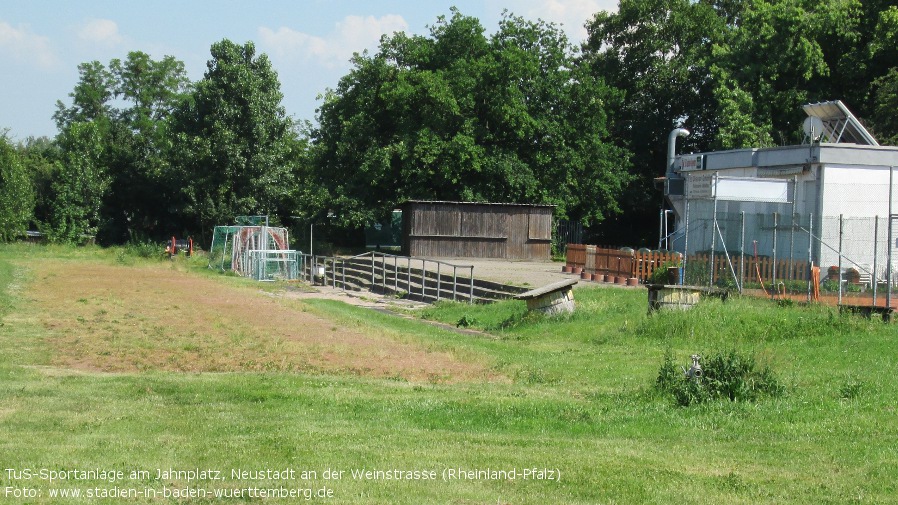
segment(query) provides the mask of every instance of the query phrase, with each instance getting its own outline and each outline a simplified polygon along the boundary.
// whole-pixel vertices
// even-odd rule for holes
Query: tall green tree
[[[201,227],[204,234],[216,225],[230,223],[236,215],[257,214],[278,214],[294,183],[290,157],[293,147],[294,129],[281,103],[283,97],[277,75],[265,53],[257,55],[252,41],[240,46],[226,39],[211,45],[211,56],[203,79],[196,84],[193,92],[175,111],[171,128],[174,162],[173,169],[183,183],[180,210],[191,225]]]
[[[94,124],[101,148],[96,163],[103,168],[109,179],[109,191],[104,192],[97,232],[103,242],[122,242],[130,238],[159,237],[169,235],[171,200],[181,181],[170,179],[168,122],[172,111],[183,99],[190,85],[183,63],[170,56],[157,61],[141,51],[129,52],[125,60],[113,59],[107,67],[96,61],[79,65],[79,80],[70,96],[72,103],[68,106],[59,101],[54,116],[62,136],[75,124]],[[71,148],[81,148],[84,144],[59,141],[64,151]],[[62,161],[79,159],[79,153],[65,152]]]
[[[406,199],[469,200],[558,204],[558,215],[598,221],[617,211],[619,190],[628,178],[626,153],[607,143],[605,107],[611,93],[601,80],[580,72],[575,64],[574,50],[557,26],[505,15],[496,34],[488,38],[480,22],[453,9],[451,18],[440,17],[427,36],[410,36],[400,33],[383,39],[376,54],[355,55],[352,69],[327,96],[319,112],[319,127],[314,132],[314,178],[311,185],[317,192],[304,211],[311,215],[332,212],[343,225],[356,226],[381,218]]]
[[[50,187],[53,194],[50,217],[43,230],[52,242],[70,242],[79,241],[82,236],[95,236],[102,222],[101,209],[103,199],[109,187],[109,177],[108,170],[103,161],[105,133],[101,124],[94,122],[73,122],[57,138],[63,153],[59,174]]]
[[[0,135],[0,241],[9,241],[24,235],[28,225],[33,216],[35,202],[35,198],[31,180],[24,164],[17,151],[7,136],[3,131]]]
[[[715,84],[712,78],[713,52],[727,40],[726,20],[739,18],[740,2],[695,2],[688,0],[621,0],[617,13],[599,12],[587,24],[588,38],[582,49],[581,65],[597,79],[602,79],[620,92],[619,100],[611,104],[610,129],[613,141],[633,152],[634,179],[621,198],[625,205],[623,216],[604,226],[597,240],[628,243],[646,243],[645,227],[633,226],[634,222],[654,223],[661,195],[652,188],[652,179],[665,173],[668,132],[683,125],[693,134],[681,141],[684,149],[705,150],[713,144],[718,127],[718,118],[715,103]]]

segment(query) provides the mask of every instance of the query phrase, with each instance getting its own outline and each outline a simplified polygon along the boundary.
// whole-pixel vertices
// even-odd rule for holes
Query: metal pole
[[[843,234],[843,216],[841,213],[839,216],[839,233],[838,256],[838,267],[839,271],[838,282],[838,306],[842,307],[841,306],[842,302],[842,280],[843,276],[842,271],[842,256]]]
[[[689,201],[686,197],[684,217],[685,222],[684,229],[684,245],[682,266],[683,270],[683,274],[681,275],[680,284],[685,286],[686,282],[687,271],[688,249],[689,225]]]
[[[714,197],[713,209],[712,230],[711,255],[710,258],[710,266],[709,289],[713,286],[714,282],[715,260],[716,236],[717,226],[717,196],[716,192],[717,180],[717,175],[715,172],[713,181]]]
[[[313,232],[314,224],[310,224],[310,238],[309,236],[310,242],[309,253],[311,257],[313,254]]]
[[[659,233],[659,238],[658,249],[662,248],[663,239],[664,235],[664,211],[663,206],[660,212]]]
[[[772,271],[772,289],[774,298],[778,289],[777,284],[777,237],[778,217],[778,213],[775,212],[773,215],[774,220],[773,233],[773,241],[772,258],[773,262]]]
[[[795,219],[796,211],[797,189],[797,176],[793,176],[793,191],[791,215],[790,242],[789,270],[788,277],[789,281],[794,280],[794,241]]]
[[[473,304],[474,302],[474,297],[473,295],[474,289],[473,264],[470,268],[470,294],[469,303]]]
[[[740,268],[739,285],[740,295],[744,288],[744,260],[745,252],[744,248],[745,242],[745,211],[741,211],[741,226],[740,249]]]
[[[809,216],[809,225],[808,232],[809,236],[808,241],[808,277],[807,300],[810,304],[811,299],[813,276],[812,277],[813,261],[812,253],[813,247],[813,212]]]
[[[871,273],[871,277],[873,296],[873,306],[875,307],[877,303],[877,270],[878,264],[877,260],[878,256],[878,251],[877,247],[878,243],[878,222],[879,218],[877,214],[874,221],[874,235],[873,250],[874,254],[872,271]]]
[[[892,248],[895,246],[892,242],[892,220],[894,217],[892,213],[892,199],[894,188],[893,182],[895,167],[889,167],[889,233],[888,231],[889,242],[886,257],[888,264],[886,267],[886,282],[889,286],[886,292],[886,307],[891,308],[892,306]]]

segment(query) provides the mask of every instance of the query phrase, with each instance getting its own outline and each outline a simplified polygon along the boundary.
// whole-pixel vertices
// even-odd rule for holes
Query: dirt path
[[[46,341],[53,350],[52,365],[91,371],[128,372],[147,370],[171,370],[195,372],[237,371],[303,371],[403,378],[414,381],[454,381],[491,378],[483,359],[472,356],[459,357],[445,351],[432,351],[409,335],[393,335],[385,331],[357,326],[345,327],[308,312],[301,302],[265,295],[256,289],[228,286],[216,280],[174,270],[166,266],[133,267],[45,260],[22,263],[30,270],[33,280],[27,290],[29,315],[37,319],[47,335]],[[346,302],[344,295],[328,294]]]

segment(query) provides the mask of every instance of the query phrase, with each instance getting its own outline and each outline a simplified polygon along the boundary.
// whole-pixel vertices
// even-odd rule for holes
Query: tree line
[[[393,34],[382,38],[377,50],[354,55],[349,72],[324,95],[314,123],[292,119],[283,108],[280,82],[268,58],[248,42],[242,45],[226,40],[213,44],[203,79],[191,83],[181,62],[170,55],[156,61],[139,50],[105,64],[95,61],[79,65],[79,79],[66,102],[56,103],[57,136],[15,143],[0,135],[0,241],[13,239],[34,228],[53,241],[68,242],[94,235],[102,243],[160,239],[174,234],[208,238],[214,225],[230,223],[236,215],[268,214],[284,225],[327,221],[333,228],[353,229],[384,218],[398,204],[407,199],[458,200],[555,204],[556,217],[584,221],[604,243],[641,244],[652,235],[660,197],[650,180],[664,173],[667,132],[680,125],[693,131],[683,149],[698,151],[799,143],[803,104],[841,98],[884,144],[898,142],[898,8],[887,1],[827,0],[622,0],[616,13],[600,12],[585,22],[589,39],[575,48],[558,26],[505,13],[496,32],[488,35],[479,20],[453,9],[448,17],[439,17],[426,35]]]

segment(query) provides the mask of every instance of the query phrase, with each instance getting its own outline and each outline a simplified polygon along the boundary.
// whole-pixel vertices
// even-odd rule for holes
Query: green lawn
[[[124,275],[144,261],[113,250],[0,246],[0,463],[0,503],[184,503],[257,502],[259,498],[225,499],[208,498],[51,499],[53,487],[108,492],[111,488],[161,491],[260,488],[331,489],[332,498],[276,498],[265,502],[514,504],[673,503],[898,503],[898,358],[895,326],[838,314],[827,308],[782,307],[760,300],[709,301],[688,312],[647,316],[645,291],[602,288],[576,290],[578,313],[559,319],[526,316],[520,301],[481,306],[448,303],[425,310],[422,317],[484,330],[481,335],[456,333],[422,322],[323,300],[306,302],[302,308],[341,327],[361,328],[440,352],[487,363],[496,379],[441,383],[351,375],[314,375],[280,372],[183,373],[149,370],[138,373],[99,373],[55,366],[47,331],[35,317],[29,290],[39,281],[42,261],[119,263]],[[652,388],[665,351],[670,350],[679,364],[688,365],[688,355],[732,350],[753,354],[774,371],[786,388],[782,396],[751,403],[715,402],[684,408]],[[21,475],[20,470],[99,470],[125,471],[125,479],[48,481]],[[354,479],[351,471],[362,469],[434,472],[437,480]],[[226,480],[155,479],[156,470],[169,468],[222,470]],[[443,480],[448,469],[518,471],[516,478]],[[294,479],[231,479],[231,470],[296,470]],[[257,285],[220,275],[221,289],[244,290]],[[551,469],[555,480],[523,478],[524,469]],[[22,487],[36,490],[37,498],[16,497]],[[344,472],[341,479],[325,479],[326,469]],[[129,476],[131,470],[148,470],[151,476]],[[183,267],[208,278],[195,263]]]

